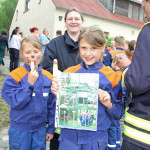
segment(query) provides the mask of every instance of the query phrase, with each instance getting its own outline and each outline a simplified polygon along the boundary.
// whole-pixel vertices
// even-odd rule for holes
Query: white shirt
[[[13,35],[11,39],[9,37],[9,43],[8,41],[9,48],[14,48],[19,50],[20,48],[20,41],[18,35]]]

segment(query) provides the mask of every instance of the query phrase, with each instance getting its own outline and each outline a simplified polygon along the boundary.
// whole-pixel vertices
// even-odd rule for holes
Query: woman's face
[[[75,33],[79,33],[83,25],[83,20],[82,22],[81,16],[78,12],[74,11],[72,11],[68,13],[66,19],[65,23],[68,33],[72,34]]]

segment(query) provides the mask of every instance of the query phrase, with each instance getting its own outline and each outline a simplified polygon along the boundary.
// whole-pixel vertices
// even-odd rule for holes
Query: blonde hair
[[[125,45],[125,38],[122,36],[116,36],[118,37],[114,37],[116,38],[114,39],[117,44],[118,42],[118,45],[124,47]]]
[[[26,37],[22,40],[21,45],[20,52],[20,56],[24,55],[23,54],[23,50],[24,48],[23,47],[25,43],[29,43],[30,44],[34,47],[42,51],[42,47],[40,41],[34,36],[29,36],[27,37]]]
[[[126,55],[122,53],[120,54],[116,54],[113,60],[113,63],[117,62],[116,63],[118,66],[120,62],[120,56],[124,56],[124,57],[128,58],[127,55]]]

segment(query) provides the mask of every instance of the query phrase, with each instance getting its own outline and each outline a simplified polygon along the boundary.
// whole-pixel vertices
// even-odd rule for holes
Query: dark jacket
[[[61,71],[63,71],[69,67],[79,64],[81,61],[80,57],[77,57],[79,49],[79,47],[74,44],[72,39],[71,39],[66,31],[64,35],[57,37],[51,40],[49,44],[46,45],[46,47],[43,58],[42,65],[43,68],[52,73],[53,73],[53,60],[56,59],[57,59],[58,63],[58,69]]]
[[[150,122],[150,70],[149,72],[150,64],[149,62],[150,58],[150,22],[146,24],[145,24],[140,33],[137,42],[132,61],[128,69],[125,74],[124,80],[126,88],[131,92],[132,92],[132,97],[131,97],[127,100],[126,105],[128,106],[128,110],[127,113],[130,113],[129,117],[133,116],[132,120],[136,119],[138,122],[125,121],[127,127],[140,131],[140,133],[144,134],[148,134],[148,138],[149,136],[150,128],[149,130]],[[150,143],[148,144],[147,144],[141,140],[129,138],[127,135],[123,137],[130,142],[131,144],[131,142],[139,146],[144,148],[149,149],[150,145]],[[143,127],[145,128],[139,126],[138,123],[141,122],[140,125],[147,124]],[[144,140],[147,139],[145,136]]]
[[[8,49],[8,37],[6,35],[2,34],[0,34],[0,46],[6,47],[6,45]]]

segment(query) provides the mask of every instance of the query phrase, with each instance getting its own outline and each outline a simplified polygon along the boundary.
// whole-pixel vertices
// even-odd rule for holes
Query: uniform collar
[[[67,30],[66,30],[64,35],[65,37],[66,45],[67,43],[70,47],[71,46],[75,48],[78,48],[79,46],[78,47],[78,42],[73,41],[68,34]]]
[[[24,66],[29,73],[31,70],[31,69],[29,65],[25,63]],[[41,74],[42,66],[40,63],[38,66],[37,72],[40,74]]]
[[[124,51],[124,49],[120,47],[116,47],[116,50],[120,50]]]
[[[113,70],[116,71],[121,71],[121,69],[115,69],[117,70]]]
[[[88,69],[87,67],[83,61],[82,61],[80,65],[87,70],[97,70],[103,67],[103,63],[101,62],[97,62],[93,64],[88,66]]]

